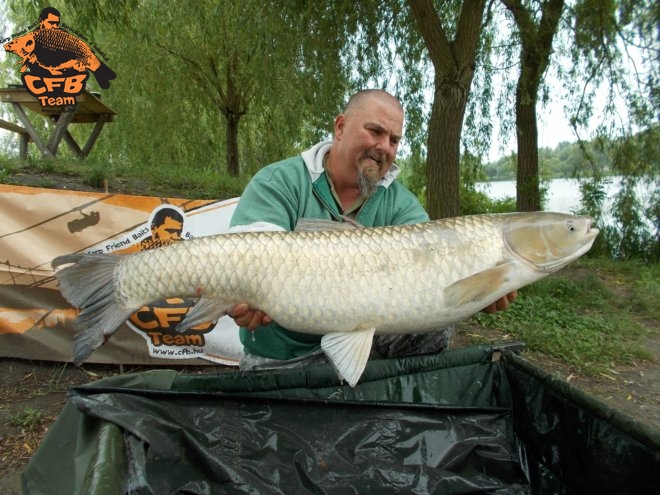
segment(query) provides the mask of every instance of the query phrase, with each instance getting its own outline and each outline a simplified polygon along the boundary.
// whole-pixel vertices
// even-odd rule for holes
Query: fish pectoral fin
[[[221,317],[225,315],[232,308],[216,299],[206,298],[202,297],[197,302],[188,312],[182,321],[177,325],[176,330],[181,333],[196,326],[204,323],[217,321]]]
[[[356,385],[366,366],[371,350],[375,331],[375,327],[370,327],[365,329],[360,329],[348,332],[337,332],[324,335],[321,340],[321,347],[324,352],[334,367],[340,378],[344,380],[352,387]]]
[[[444,298],[445,302],[448,307],[455,307],[472,302],[485,302],[484,307],[493,302],[490,296],[496,292],[508,279],[513,269],[513,262],[507,261],[494,267],[475,274],[454,283],[445,289],[444,294]]]

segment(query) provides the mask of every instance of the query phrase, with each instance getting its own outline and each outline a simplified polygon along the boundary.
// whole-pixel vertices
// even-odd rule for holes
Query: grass
[[[473,317],[471,323],[489,331],[493,330],[525,343],[529,350],[552,356],[587,374],[601,374],[617,366],[652,360],[653,356],[643,347],[643,339],[657,328],[660,281],[659,267],[632,261],[622,261],[583,259],[566,269],[520,290],[519,296],[509,310],[491,315],[481,313]]]
[[[0,182],[20,184],[46,188],[62,188],[62,180],[68,180],[86,186],[102,190],[109,184],[111,192],[200,199],[225,199],[239,196],[250,177],[246,175],[231,177],[221,172],[214,165],[164,164],[156,168],[131,165],[118,162],[112,163],[90,159],[83,160],[71,159],[41,159],[25,161],[0,157]],[[30,175],[30,182],[16,180],[25,175]]]
[[[26,428],[33,428],[39,425],[44,417],[42,412],[30,407],[27,407],[15,413],[10,419],[11,424],[17,427]]]

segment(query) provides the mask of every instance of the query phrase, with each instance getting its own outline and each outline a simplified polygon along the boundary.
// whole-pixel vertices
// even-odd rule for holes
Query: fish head
[[[25,72],[27,68],[27,62],[34,63],[36,62],[36,55],[34,54],[35,42],[33,32],[30,32],[25,35],[15,39],[5,44],[4,47],[6,52],[13,53],[21,57],[21,60],[14,65],[23,64],[20,72]]]
[[[30,32],[20,37],[16,38],[9,42],[4,45],[5,51],[16,54],[25,60],[32,55],[35,47],[34,33]]]
[[[567,265],[587,252],[591,247],[600,230],[592,228],[592,218],[587,216],[580,216],[562,213],[548,212],[534,212],[532,213],[516,213],[511,215],[505,229],[505,242],[511,252],[521,259],[533,265],[535,269],[545,272],[553,272]]]

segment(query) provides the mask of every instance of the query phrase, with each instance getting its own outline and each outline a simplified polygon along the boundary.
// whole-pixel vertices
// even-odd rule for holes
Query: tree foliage
[[[346,80],[338,49],[331,49],[325,28],[312,25],[308,11],[297,4],[287,7],[287,3],[275,1],[219,2],[205,1],[163,5],[159,2],[145,3],[135,17],[132,31],[149,53],[158,57],[158,64],[150,63],[153,71],[169,77],[169,70],[174,71],[171,86],[178,96],[167,98],[183,125],[193,125],[197,131],[187,130],[184,135],[209,142],[206,147],[201,142],[199,148],[215,154],[214,163],[225,163],[231,175],[239,173],[239,147],[243,150],[243,170],[252,173],[258,167],[299,150],[301,134],[312,139],[329,130],[332,119],[343,99]],[[326,127],[314,126],[313,132],[305,131],[310,120],[323,119]],[[321,47],[327,45],[329,49],[324,57],[318,57]],[[144,30],[147,25],[159,26],[154,32]],[[215,150],[225,150],[224,160]],[[239,122],[246,127],[239,134]],[[183,98],[185,111],[181,111],[180,105]],[[318,76],[333,73],[333,78]]]
[[[650,205],[645,209],[639,202],[636,192],[641,184],[654,185],[657,191],[660,168],[660,150],[658,146],[658,122],[660,70],[658,64],[657,28],[660,12],[654,2],[625,0],[602,2],[584,0],[576,3],[571,13],[573,32],[570,54],[572,64],[568,66],[566,84],[569,91],[567,99],[572,116],[571,122],[578,135],[589,121],[598,120],[597,137],[603,144],[601,148],[610,157],[611,173],[622,176],[621,186],[610,209],[599,216],[610,216],[613,222],[600,224],[607,253],[620,258],[639,257],[658,260],[658,234],[660,227],[660,218],[657,214],[660,198],[657,193],[650,200]],[[595,209],[602,208],[597,192],[603,180],[604,171],[585,147],[589,174],[592,178],[583,192],[583,202]],[[595,95],[598,88],[606,88],[607,97],[599,112]],[[585,173],[583,167],[578,173]]]
[[[147,167],[188,164],[211,168],[234,175],[241,171],[247,176],[263,165],[294,153],[330,133],[334,116],[342,106],[346,92],[348,69],[342,61],[342,42],[333,37],[328,15],[316,17],[312,6],[299,2],[263,1],[137,2],[53,2],[69,24],[86,33],[93,31],[94,42],[112,57],[107,63],[119,74],[110,89],[101,94],[120,117],[108,127],[96,151],[114,164],[137,163]],[[34,17],[47,2],[25,2],[28,14]],[[113,22],[101,22],[111,9],[114,13]]]
[[[505,165],[518,171],[521,191],[530,190],[518,209],[537,209],[538,179],[555,165],[536,141],[536,108],[551,101],[563,101],[586,158],[559,159],[559,163],[581,163],[569,172],[597,177],[608,172],[597,165],[604,154],[616,174],[650,179],[659,156],[651,141],[659,107],[657,48],[658,8],[649,0],[578,0],[564,4],[563,0],[387,0],[295,2],[279,0],[160,2],[153,0],[53,0],[18,0],[12,3],[12,21],[33,22],[41,9],[49,4],[59,8],[65,21],[91,37],[110,57],[107,62],[119,76],[101,96],[118,114],[117,121],[107,127],[94,153],[107,159],[109,168],[129,165],[185,174],[189,166],[215,173],[248,177],[259,167],[294,153],[331,134],[333,119],[350,93],[368,86],[386,89],[400,98],[406,108],[406,135],[402,146],[409,182],[417,185],[432,217],[460,215],[464,186],[475,179],[495,129],[503,142],[515,134],[519,147]],[[598,148],[584,132],[598,119],[598,137],[612,136]],[[604,104],[595,96],[602,87],[608,91]],[[550,91],[549,78],[559,81],[559,90]],[[631,208],[633,203],[621,201],[616,208]],[[631,148],[648,150],[633,157]],[[620,218],[631,223],[634,219],[621,213]],[[7,69],[16,80],[16,69]],[[572,146],[561,151],[574,154]]]

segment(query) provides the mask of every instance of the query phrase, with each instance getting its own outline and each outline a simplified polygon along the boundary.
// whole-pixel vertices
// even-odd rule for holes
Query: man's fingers
[[[484,312],[490,314],[494,313],[497,311],[497,307],[496,303],[493,303],[483,309],[482,312]]]
[[[264,316],[263,312],[259,310],[255,310],[251,312],[249,322],[244,326],[250,330],[256,330],[260,326]]]
[[[482,310],[483,312],[491,314],[508,308],[510,303],[517,297],[517,292],[515,290],[507,294]]]
[[[514,290],[506,295],[506,297],[509,302],[513,302],[513,300],[515,300],[518,294],[517,295],[517,290]]]
[[[235,323],[240,327],[244,327],[250,330],[255,330],[260,326],[266,325],[272,322],[272,319],[262,311],[251,308],[247,303],[238,303],[228,312],[228,316],[234,319]]]
[[[228,317],[229,316],[234,319],[241,318],[245,316],[249,312],[250,308],[248,304],[244,303],[239,303],[234,306],[228,313]]]

